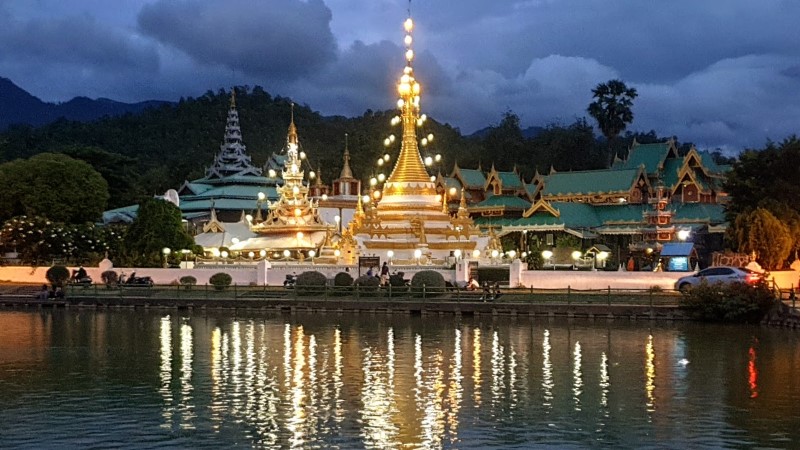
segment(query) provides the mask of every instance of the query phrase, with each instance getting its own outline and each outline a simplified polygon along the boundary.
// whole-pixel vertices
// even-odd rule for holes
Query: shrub
[[[776,301],[766,282],[763,281],[755,285],[741,283],[719,284],[721,283],[709,284],[704,282],[694,288],[683,296],[680,301],[681,308],[689,314],[692,318],[703,321],[715,322],[756,323],[760,322],[769,311]]]
[[[430,270],[424,270],[414,274],[411,280],[411,292],[416,296],[422,297],[421,296],[432,297],[440,295],[443,293],[446,284],[443,276],[439,272]]]
[[[348,286],[352,286],[354,279],[349,273],[345,272],[340,272],[335,275],[334,280],[334,286],[341,287]]]
[[[341,272],[336,274],[333,280],[334,292],[341,294],[352,292],[353,278],[349,273],[345,272]]]
[[[377,292],[380,282],[380,281],[376,276],[363,275],[356,279],[354,284],[358,287],[359,292],[368,293]]]
[[[101,279],[105,285],[109,288],[117,284],[119,280],[119,276],[114,270],[108,270],[101,273]]]
[[[70,278],[70,273],[68,269],[64,266],[53,266],[48,269],[46,273],[46,279],[51,283],[53,287],[59,287],[63,286],[66,281]]]
[[[180,277],[179,281],[180,285],[185,286],[186,289],[191,289],[191,287],[197,284],[197,279],[193,276],[187,276]]]
[[[295,288],[298,295],[323,295],[325,287],[327,283],[327,279],[324,274],[316,271],[310,271],[301,273],[296,277]]]
[[[218,290],[223,290],[227,287],[231,285],[232,279],[231,275],[224,273],[216,273],[210,277],[209,282],[211,284]]]

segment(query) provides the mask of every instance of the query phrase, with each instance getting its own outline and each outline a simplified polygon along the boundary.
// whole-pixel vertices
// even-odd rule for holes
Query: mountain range
[[[130,113],[138,113],[150,107],[156,107],[169,102],[161,101],[147,101],[135,103],[124,103],[104,98],[92,99],[85,97],[76,97],[66,102],[60,103],[53,103],[45,102],[27,92],[6,78],[0,77],[0,132],[5,130],[12,124],[25,124],[35,126],[41,126],[55,121],[61,118],[77,121],[90,121],[107,116],[118,116]]]

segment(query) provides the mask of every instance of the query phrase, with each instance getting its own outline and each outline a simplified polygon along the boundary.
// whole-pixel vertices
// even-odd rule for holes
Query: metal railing
[[[482,289],[470,290],[455,287],[373,286],[297,286],[291,289],[278,286],[254,286],[232,285],[224,287],[216,287],[208,284],[191,286],[183,285],[130,286],[126,285],[111,286],[93,284],[88,286],[72,285],[67,288],[66,295],[68,299],[78,300],[96,298],[145,298],[153,301],[164,300],[303,300],[421,302],[491,302],[511,304],[616,305],[647,306],[679,306],[681,293],[671,290],[643,289],[616,289],[612,288],[579,290],[569,287],[561,289],[507,288],[486,291]]]

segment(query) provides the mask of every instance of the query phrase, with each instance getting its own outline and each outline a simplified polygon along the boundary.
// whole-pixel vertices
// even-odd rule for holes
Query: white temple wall
[[[523,265],[516,262],[510,266],[509,286],[544,289],[564,289],[568,287],[579,290],[602,289],[648,289],[655,285],[667,290],[673,289],[676,279],[689,274],[684,272],[564,271],[554,270],[524,270]],[[137,276],[150,276],[156,284],[164,285],[177,283],[181,277],[189,275],[195,277],[199,285],[205,285],[213,274],[224,271],[232,276],[234,285],[261,285],[265,278],[268,285],[281,286],[287,274],[298,274],[308,271],[319,271],[331,280],[337,273],[345,271],[347,266],[314,264],[296,265],[273,264],[271,268],[254,265],[227,265],[223,267],[183,269],[171,268],[113,268],[119,275],[123,272],[128,275],[135,271]],[[39,284],[47,283],[45,274],[49,267],[12,266],[1,266],[0,271],[0,282],[32,283]],[[443,274],[445,280],[463,284],[468,274],[463,266],[459,270],[430,266],[409,266],[393,265],[390,269],[392,273],[402,271],[405,279],[411,279],[416,272],[423,270],[436,270]],[[781,289],[797,288],[800,283],[800,272],[794,270],[770,272],[770,276]],[[95,283],[101,283],[101,273],[106,268],[92,267],[84,267]],[[358,267],[349,265],[349,271],[355,280],[358,276]],[[67,267],[71,271],[78,267]]]

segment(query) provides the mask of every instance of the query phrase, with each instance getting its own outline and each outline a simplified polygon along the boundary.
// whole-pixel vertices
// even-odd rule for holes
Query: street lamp
[[[314,250],[310,250],[308,253],[310,260],[311,258],[311,262],[313,265],[313,258],[315,257],[316,253]]]
[[[165,269],[166,268],[168,267],[168,257],[171,252],[171,249],[167,247],[164,247],[162,250],[163,256],[164,254],[164,261],[163,265]]]
[[[420,249],[416,249],[414,252],[414,256],[417,262],[417,265],[421,264],[420,263],[420,257],[421,259],[422,252]]]
[[[541,252],[542,256],[545,260],[545,262],[549,262],[553,255],[553,252],[550,250],[545,250]],[[553,269],[555,270],[555,265],[553,265]]]
[[[498,257],[499,253],[499,251],[495,249],[491,251],[492,262],[496,264],[496,258]]]
[[[461,259],[462,253],[463,252],[459,249],[458,249],[454,251],[454,255],[456,259],[456,263],[457,262]]]
[[[476,249],[474,251],[473,249],[472,255],[474,259],[478,259],[480,256],[480,250]]]
[[[688,238],[690,234],[690,231],[685,229],[681,229],[680,231],[679,229],[678,236],[679,240],[684,241],[686,241]]]
[[[288,260],[289,257],[291,253],[288,249],[286,250],[284,250],[283,253],[284,258]]]
[[[393,250],[388,250],[387,252],[387,256],[389,264],[392,264],[392,259],[394,255],[394,254]]]
[[[602,267],[605,267],[605,261],[608,256],[608,252],[602,251],[597,254],[597,259],[600,263],[601,268]]]
[[[341,232],[340,224],[341,220],[341,217],[338,215],[337,214],[334,218],[334,219],[336,223],[337,232]]]

